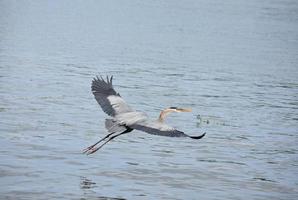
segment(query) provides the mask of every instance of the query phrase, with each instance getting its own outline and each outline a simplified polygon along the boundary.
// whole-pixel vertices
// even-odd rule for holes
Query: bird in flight
[[[112,118],[105,119],[105,126],[109,134],[108,134],[99,141],[83,150],[87,155],[95,153],[97,151],[110,141],[121,135],[126,134],[134,130],[143,131],[150,134],[163,136],[176,137],[188,137],[194,139],[200,139],[204,137],[205,133],[201,135],[197,136],[190,136],[164,123],[164,119],[169,113],[176,112],[191,112],[191,109],[180,108],[174,107],[170,107],[162,110],[157,120],[150,120],[145,113],[137,111],[131,108],[115,90],[114,90],[112,82],[113,80],[113,76],[109,77],[107,76],[105,81],[102,76],[98,77],[93,79],[91,88],[94,96],[96,100],[99,104],[104,112]],[[102,142],[103,142],[100,146],[96,146]]]

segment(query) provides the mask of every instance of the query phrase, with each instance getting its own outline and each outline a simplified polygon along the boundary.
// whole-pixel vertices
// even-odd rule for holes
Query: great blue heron
[[[190,136],[164,123],[163,123],[165,118],[169,113],[174,112],[189,112],[192,110],[188,109],[174,107],[170,107],[162,111],[159,116],[158,120],[153,121],[148,119],[147,115],[145,113],[136,111],[130,107],[114,89],[112,84],[113,76],[109,77],[107,75],[106,82],[101,76],[100,79],[97,75],[97,77],[93,79],[91,88],[96,100],[99,104],[105,113],[112,117],[111,119],[105,119],[105,126],[109,134],[94,144],[86,148],[83,152],[89,154],[95,153],[97,151],[106,144],[115,138],[119,136],[130,132],[135,129],[146,132],[150,134],[163,136],[176,137],[188,137],[194,139],[200,139],[204,137],[205,133],[199,136]],[[107,139],[104,143],[97,147],[95,146],[98,144]]]

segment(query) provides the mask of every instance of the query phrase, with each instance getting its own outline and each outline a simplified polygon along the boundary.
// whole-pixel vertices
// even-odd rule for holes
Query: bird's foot
[[[92,145],[88,147],[84,149],[83,148],[83,153],[88,155],[89,153],[88,152],[92,151],[92,148],[93,150],[95,145]]]
[[[94,147],[90,149],[83,153],[86,153],[88,155],[92,154],[99,150],[99,147],[95,148]]]

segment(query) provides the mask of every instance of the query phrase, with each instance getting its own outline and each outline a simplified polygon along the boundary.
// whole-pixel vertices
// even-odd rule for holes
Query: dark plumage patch
[[[104,80],[102,76],[98,77],[97,75],[97,77],[93,79],[91,88],[93,93],[96,100],[99,104],[104,112],[113,117],[117,114],[124,112],[132,111],[132,110],[124,101],[121,97],[120,94],[115,91],[112,84],[113,76],[109,77],[107,76],[106,80]]]
[[[170,109],[177,109],[177,107],[170,107]]]

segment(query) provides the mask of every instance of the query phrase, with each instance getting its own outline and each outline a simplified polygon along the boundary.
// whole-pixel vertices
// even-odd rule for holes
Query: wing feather
[[[204,138],[205,133],[199,136],[190,136],[186,134],[185,133],[163,123],[157,122],[159,121],[153,122],[149,122],[145,121],[147,122],[142,122],[131,125],[130,127],[137,130],[143,131],[150,134],[162,136],[175,137],[189,137],[193,139],[201,139],[203,136]]]
[[[114,89],[112,84],[113,76],[109,77],[107,75],[106,80],[106,81],[101,77],[97,77],[93,79],[91,89],[97,102],[98,102],[104,112],[111,116],[115,116],[122,113],[129,112],[133,111],[133,109],[129,106],[126,103],[122,98],[119,93],[117,93]]]

